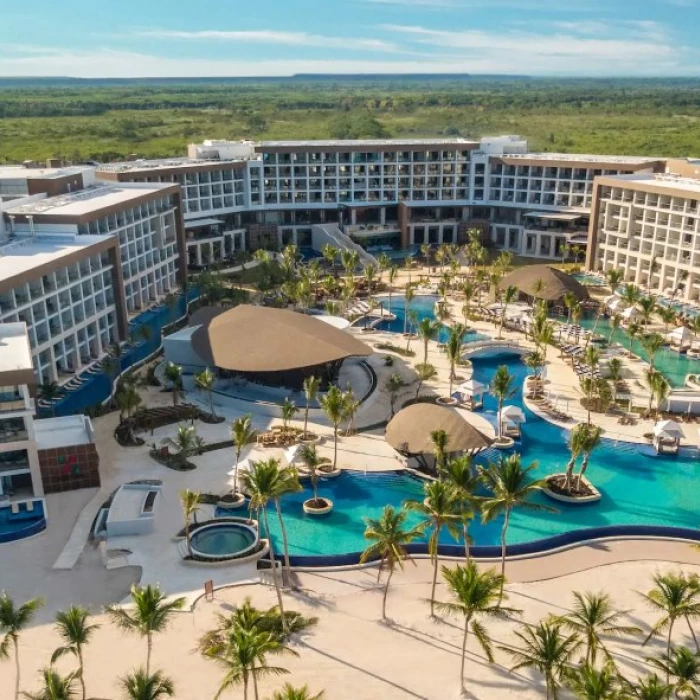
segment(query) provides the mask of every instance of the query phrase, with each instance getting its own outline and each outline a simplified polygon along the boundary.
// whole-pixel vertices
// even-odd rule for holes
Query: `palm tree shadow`
[[[336,610],[337,604],[331,597],[316,593],[310,589],[298,588],[293,588],[287,591],[287,596],[304,604],[312,608],[321,608],[325,610]]]

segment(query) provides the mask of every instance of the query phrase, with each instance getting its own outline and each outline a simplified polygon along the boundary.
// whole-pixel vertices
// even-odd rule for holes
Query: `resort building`
[[[662,173],[648,173],[615,177],[602,177],[596,180],[587,264],[590,270],[621,269],[625,275],[625,280],[648,289],[655,294],[664,294],[688,301],[700,299],[700,161],[670,161],[668,167],[687,174]]]
[[[70,174],[59,179],[66,192],[50,197],[40,194],[22,196],[19,185],[13,186],[17,198],[6,195],[2,208],[4,230],[0,235],[0,322],[24,321],[28,324],[35,369],[42,382],[61,379],[98,359],[110,344],[127,339],[129,315],[147,307],[175,289],[186,274],[179,186],[141,183],[90,184],[84,189],[71,191]],[[21,182],[20,170],[25,170],[27,182],[35,181],[35,169],[18,169],[13,181]],[[88,182],[91,169],[79,176],[76,186]]]

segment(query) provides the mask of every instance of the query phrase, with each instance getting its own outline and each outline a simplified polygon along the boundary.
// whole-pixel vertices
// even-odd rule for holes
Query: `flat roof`
[[[545,220],[550,220],[571,222],[582,218],[583,214],[579,213],[561,212],[549,212],[531,211],[524,214],[525,217],[534,218]]]
[[[243,162],[248,159],[242,157],[234,159],[198,159],[184,157],[180,158],[154,159],[108,163],[100,165],[97,169],[97,174],[104,173],[120,173],[158,170],[189,169],[199,166],[208,166],[217,165],[223,168],[227,166]]]
[[[91,186],[77,192],[46,198],[30,203],[13,207],[11,203],[4,211],[9,215],[34,215],[38,214],[56,216],[76,217],[87,214],[93,211],[115,206],[126,204],[131,200],[150,194],[156,194],[162,190],[173,186],[168,183],[111,183]]]
[[[418,147],[425,146],[442,146],[446,144],[467,145],[478,145],[478,142],[460,138],[448,138],[416,139],[368,139],[344,140],[340,139],[334,140],[309,140],[287,141],[264,141],[257,144],[258,149],[272,148],[309,147],[316,147],[320,148],[331,147],[335,148],[342,147],[355,148],[368,147],[405,145]]]
[[[26,323],[22,322],[0,323],[0,373],[27,370],[33,371],[31,350]]]
[[[22,179],[55,179],[83,173],[95,169],[91,166],[83,165],[52,168],[30,168],[23,166],[0,166],[0,180],[11,179],[9,180]]]
[[[52,449],[93,443],[92,427],[88,418],[82,415],[73,415],[63,417],[40,419],[34,421],[35,436],[38,449]]]
[[[36,268],[70,255],[113,237],[109,234],[103,235],[61,235],[18,239],[5,245],[0,246],[0,281],[19,275]]]
[[[612,179],[619,180],[621,185],[625,182],[648,184],[670,190],[684,190],[696,194],[700,193],[700,179],[697,179],[670,174],[663,174],[643,173],[641,174],[614,176]]]
[[[640,164],[658,162],[666,158],[651,157],[611,155],[589,154],[556,153],[544,152],[528,152],[520,154],[504,154],[500,157],[507,159],[554,161],[565,161],[578,162],[585,161],[605,163],[635,164]]]

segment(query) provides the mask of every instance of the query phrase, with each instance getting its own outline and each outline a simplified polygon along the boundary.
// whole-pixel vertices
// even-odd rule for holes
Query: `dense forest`
[[[284,139],[461,136],[471,138],[504,133],[517,133],[529,139],[533,148],[556,151],[677,156],[700,155],[700,80],[623,80],[498,78],[374,78],[354,76],[350,78],[312,77],[281,80],[185,81],[0,81],[0,163],[59,156],[74,161],[116,159],[133,153],[146,158],[183,154],[187,143],[208,138]]]

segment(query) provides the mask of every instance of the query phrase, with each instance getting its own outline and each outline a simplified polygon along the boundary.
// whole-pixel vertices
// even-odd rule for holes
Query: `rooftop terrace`
[[[0,324],[0,373],[9,372],[13,372],[19,370],[33,370],[31,350],[25,322],[16,322],[14,323],[6,323]],[[0,278],[3,276],[0,271]]]

